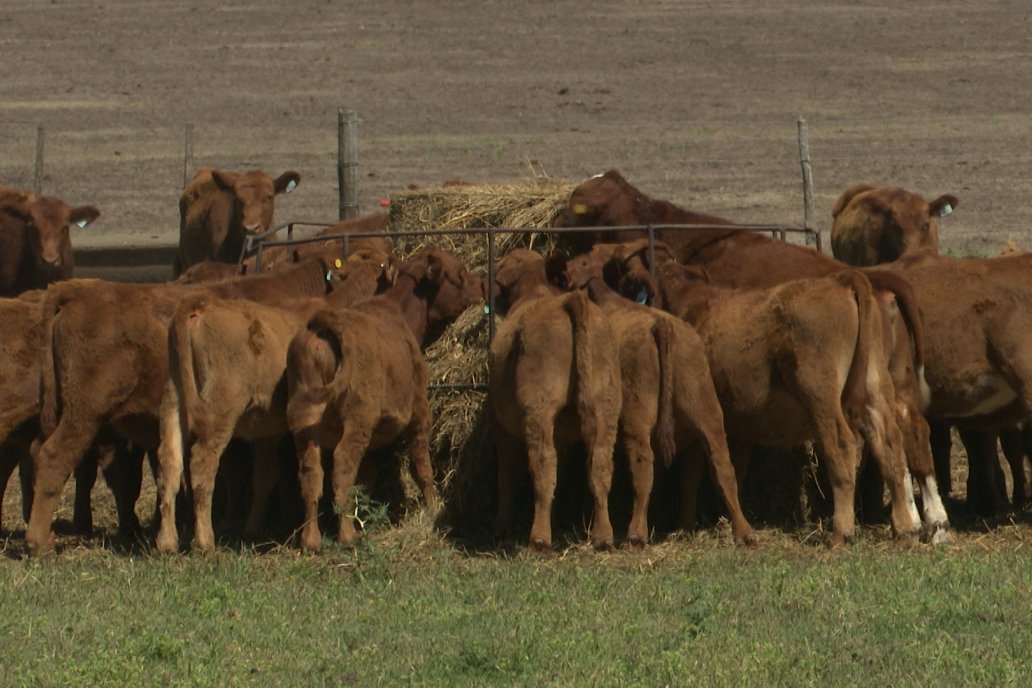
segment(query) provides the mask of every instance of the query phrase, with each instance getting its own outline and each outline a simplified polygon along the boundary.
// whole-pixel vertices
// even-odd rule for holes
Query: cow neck
[[[667,308],[672,313],[678,317],[692,324],[696,324],[709,310],[713,302],[721,299],[727,295],[728,291],[707,284],[695,283],[681,277],[661,276],[659,282],[660,290]]]
[[[538,299],[558,295],[561,291],[547,283],[539,282],[527,284],[520,282],[512,288],[513,295],[510,301],[509,313],[511,314],[524,305]]]
[[[611,288],[600,275],[592,275],[588,279],[584,287],[592,301],[601,306],[609,304],[618,304],[627,300]]]
[[[436,289],[431,285],[422,279],[417,280],[415,276],[406,272],[400,272],[394,285],[380,295],[382,299],[395,305],[417,341],[422,344],[429,327],[429,305],[436,293]]]

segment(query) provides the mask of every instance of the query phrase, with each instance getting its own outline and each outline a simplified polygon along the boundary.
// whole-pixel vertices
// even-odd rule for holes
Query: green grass
[[[329,544],[321,556],[303,556],[284,548],[268,554],[221,552],[210,561],[195,557],[123,556],[99,548],[70,550],[42,562],[6,560],[0,563],[0,684],[13,686],[82,685],[608,685],[931,685],[1027,685],[1032,677],[1032,564],[1022,528],[1014,542],[989,550],[975,541],[938,550],[922,547],[904,551],[885,541],[865,539],[839,553],[766,536],[767,546],[755,551],[732,548],[709,536],[678,539],[637,552],[597,554],[582,545],[549,556],[465,554],[419,525],[381,529],[352,552]]]

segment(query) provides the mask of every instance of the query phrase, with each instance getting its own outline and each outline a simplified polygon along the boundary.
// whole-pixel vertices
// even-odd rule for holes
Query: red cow
[[[275,195],[292,191],[300,181],[300,174],[294,171],[285,172],[275,179],[259,170],[239,173],[202,166],[180,196],[180,228],[179,251],[175,265],[176,276],[189,267],[204,260],[215,260],[232,263],[240,259],[246,235],[254,235],[267,231],[272,225]]]
[[[39,196],[26,192],[0,186],[0,296],[14,296],[26,290],[45,288],[48,283],[72,277],[74,266],[70,237],[70,226],[84,227],[98,218],[100,213],[94,206],[71,207],[60,199]]]

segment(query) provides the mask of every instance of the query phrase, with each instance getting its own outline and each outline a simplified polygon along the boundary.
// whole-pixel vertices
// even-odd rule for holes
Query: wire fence
[[[659,139],[626,136],[571,154],[567,147],[550,158],[551,140],[544,133],[498,136],[459,133],[398,135],[391,123],[360,118],[361,155],[357,161],[357,204],[367,212],[392,191],[414,184],[432,185],[457,176],[477,182],[511,181],[513,177],[542,174],[575,180],[615,166],[653,196],[749,222],[805,222],[799,149],[793,123],[755,119],[686,121],[683,130]],[[9,118],[0,125],[0,184],[41,190],[74,203],[93,203],[102,209],[102,220],[91,233],[137,234],[173,241],[178,233],[177,201],[185,176],[203,164],[235,169],[300,170],[304,177],[301,192],[277,201],[277,216],[334,218],[338,215],[337,136],[329,112],[317,129],[258,126],[228,131],[220,126],[190,125],[78,130],[70,123],[46,126],[40,149],[38,124]],[[842,188],[857,182],[898,185],[929,195],[951,192],[962,198],[961,211],[949,222],[962,233],[1003,239],[1027,232],[1029,209],[1024,200],[1032,194],[1032,148],[993,138],[992,131],[978,134],[967,149],[935,144],[935,131],[927,135],[930,144],[918,154],[901,150],[898,139],[874,136],[869,123],[851,131],[840,122],[829,123],[819,118],[809,126],[817,226],[829,229],[831,204]],[[936,131],[952,124],[946,117],[924,125]],[[885,124],[918,130],[919,121]]]

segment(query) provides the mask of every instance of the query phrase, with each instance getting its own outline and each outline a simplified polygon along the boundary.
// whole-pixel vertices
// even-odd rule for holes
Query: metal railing
[[[773,238],[785,241],[788,234],[801,234],[808,238],[812,237],[816,250],[821,252],[821,237],[819,232],[808,227],[762,224],[720,225],[656,224],[609,227],[543,228],[511,227],[439,228],[420,230],[388,231],[372,231],[334,234],[318,234],[294,239],[295,227],[330,227],[337,223],[293,222],[270,229],[263,234],[247,237],[241,257],[241,262],[253,253],[255,257],[255,271],[260,272],[262,254],[266,248],[284,247],[341,241],[341,257],[346,259],[350,252],[350,240],[364,238],[402,238],[417,237],[487,235],[487,284],[494,285],[497,258],[495,236],[502,234],[550,234],[554,235],[588,233],[644,232],[648,241],[650,273],[655,277],[655,255],[656,231],[661,230],[694,231],[718,231],[770,233]],[[488,300],[485,314],[488,319],[488,345],[495,335],[495,314],[494,289],[487,288]],[[432,383],[430,389],[487,391],[487,384],[461,383]],[[285,230],[287,239],[270,238]]]

